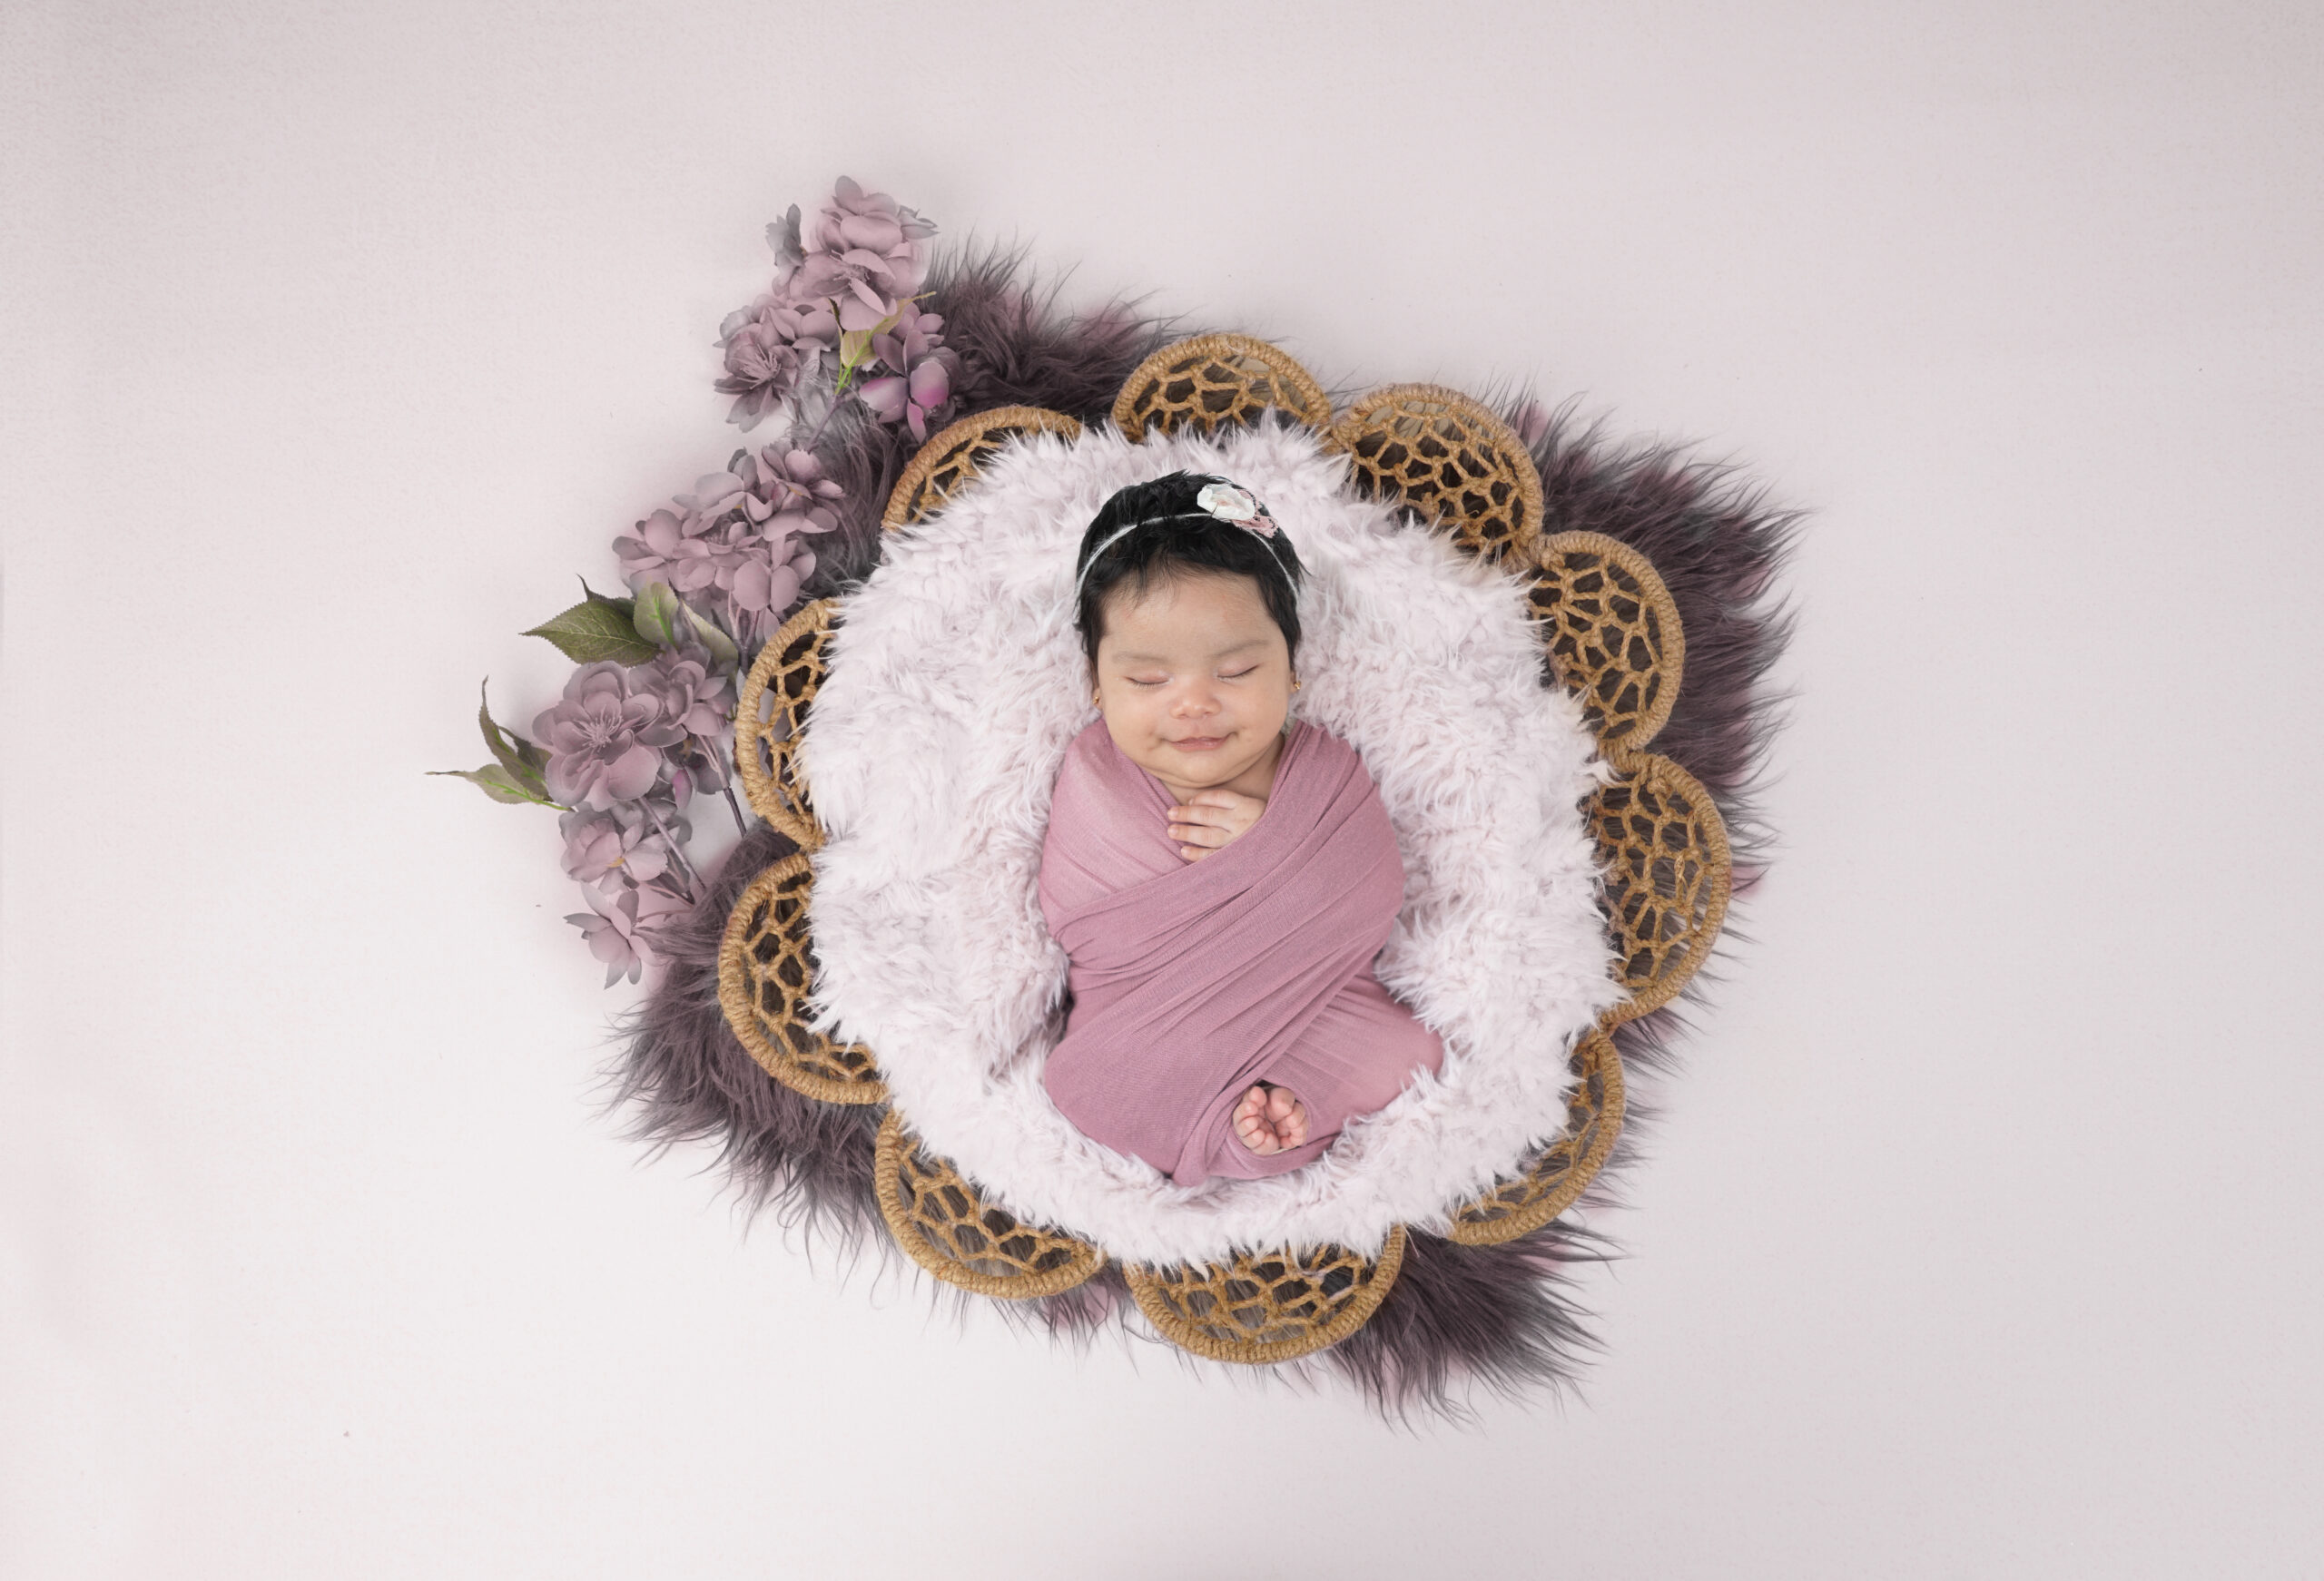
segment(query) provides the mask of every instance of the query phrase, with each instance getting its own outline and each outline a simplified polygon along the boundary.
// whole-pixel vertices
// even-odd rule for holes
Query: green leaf
[[[695,633],[712,657],[713,671],[736,668],[739,662],[739,651],[734,640],[715,624],[688,606],[682,606]]]
[[[688,629],[681,599],[666,584],[653,581],[637,591],[633,615],[633,629],[635,636],[650,645],[644,658],[650,661],[655,648],[675,649],[680,646],[683,633]]]
[[[546,752],[537,745],[499,726],[490,716],[484,685],[480,685],[479,727],[487,746],[501,767],[520,788],[539,792],[546,800],[546,788],[542,774],[547,760]]]
[[[475,771],[428,771],[431,777],[457,777],[476,785],[494,801],[505,804],[532,804],[561,808],[560,804],[517,782],[504,767],[495,762]]]
[[[575,663],[586,663],[610,660],[628,666],[646,662],[654,656],[655,648],[640,637],[634,623],[634,610],[624,606],[631,602],[606,599],[592,594],[584,602],[566,610],[541,625],[521,633],[543,637]]]
[[[596,593],[582,578],[581,583],[586,603],[606,606],[618,612],[625,620],[630,619],[634,612],[635,600],[627,597],[611,598]],[[738,458],[743,453],[737,452]]]

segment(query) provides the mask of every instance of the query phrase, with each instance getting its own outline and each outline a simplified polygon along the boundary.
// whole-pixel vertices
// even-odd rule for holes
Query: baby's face
[[[1182,574],[1152,583],[1141,597],[1132,586],[1119,586],[1106,597],[1097,669],[1099,702],[1109,733],[1124,754],[1180,794],[1227,785],[1263,763],[1271,765],[1286,720],[1293,679],[1287,646],[1251,578],[1236,574]]]

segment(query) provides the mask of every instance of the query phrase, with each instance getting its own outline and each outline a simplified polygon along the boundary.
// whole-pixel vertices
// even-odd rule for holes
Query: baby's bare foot
[[[1244,1095],[1234,1113],[1233,1124],[1237,1136],[1248,1149],[1259,1155],[1268,1155],[1281,1150],[1281,1144],[1275,1141],[1272,1125],[1266,1118],[1269,1092],[1265,1087],[1255,1085]]]
[[[1288,1089],[1259,1083],[1246,1091],[1234,1113],[1233,1124],[1238,1137],[1256,1155],[1265,1156],[1302,1145],[1307,1138],[1307,1118],[1304,1105]]]

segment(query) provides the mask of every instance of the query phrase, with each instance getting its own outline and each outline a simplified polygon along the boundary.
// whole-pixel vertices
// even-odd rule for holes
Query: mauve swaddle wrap
[[[1064,1115],[1094,1140],[1149,1163],[1186,1185],[1216,1174],[1248,1178],[1284,1173],[1317,1158],[1345,1122],[1384,1106],[1418,1069],[1440,1066],[1443,1045],[1379,984],[1371,968],[1402,900],[1404,875],[1392,824],[1360,757],[1337,737],[1302,723],[1285,743],[1265,814],[1235,842],[1194,863],[1181,858],[1167,830],[1172,797],[1116,747],[1101,719],[1072,741],[1056,783],[1039,874],[1039,899],[1051,932],[1070,957],[1071,1016],[1043,1072],[1048,1091]],[[1232,1111],[1255,1081],[1286,1086],[1307,1105],[1309,1142],[1263,1158],[1233,1134]]]

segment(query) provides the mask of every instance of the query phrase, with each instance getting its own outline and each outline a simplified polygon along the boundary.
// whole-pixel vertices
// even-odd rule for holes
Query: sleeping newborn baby
[[[1091,1138],[1150,1163],[1180,1183],[1278,1173],[1313,1161],[1349,1121],[1386,1105],[1418,1070],[1439,1067],[1443,1044],[1378,983],[1372,967],[1401,903],[1404,876],[1393,826],[1356,752],[1328,732],[1288,719],[1299,631],[1295,593],[1304,570],[1284,533],[1249,493],[1222,479],[1180,473],[1121,490],[1097,514],[1081,544],[1077,617],[1103,716],[1072,741],[1056,782],[1039,877],[1039,899],[1051,932],[1069,955],[1070,1016],[1043,1076],[1059,1108]]]

